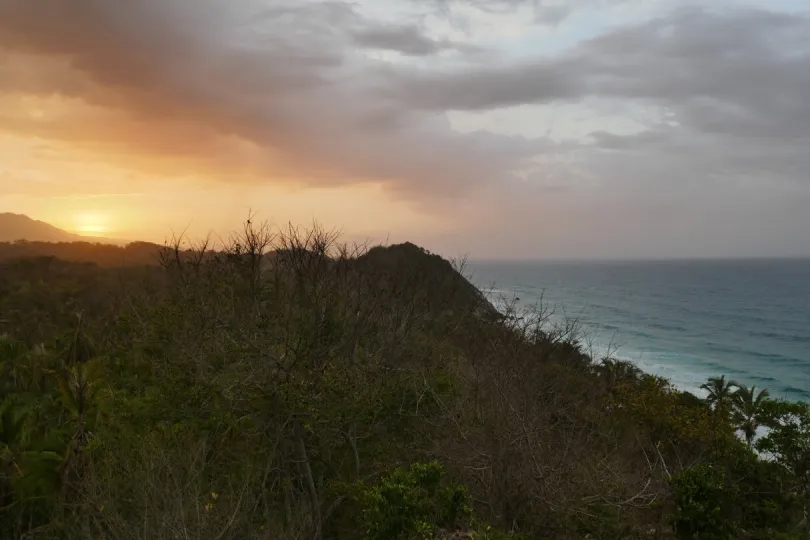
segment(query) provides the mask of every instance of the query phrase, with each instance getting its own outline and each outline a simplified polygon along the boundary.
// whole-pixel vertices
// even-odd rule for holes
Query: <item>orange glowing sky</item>
[[[353,239],[414,241],[445,254],[479,257],[534,258],[809,255],[810,223],[810,160],[806,151],[810,133],[810,47],[810,11],[797,0],[718,0],[711,10],[683,0],[552,1],[510,0],[245,0],[237,3],[218,0],[0,0],[0,211],[20,212],[81,235],[160,241],[180,229],[194,236],[231,231],[252,209],[273,223],[320,223]]]
[[[69,231],[90,236],[104,236],[126,240],[142,239],[161,241],[173,231],[187,229],[192,235],[203,235],[210,230],[221,232],[231,230],[252,210],[257,211],[261,217],[279,223],[311,223],[314,219],[339,228],[350,222],[352,235],[375,237],[387,229],[412,230],[442,228],[442,223],[430,214],[420,215],[406,204],[392,200],[381,186],[371,183],[355,186],[327,187],[301,187],[286,183],[223,183],[199,173],[181,177],[142,172],[123,164],[106,162],[105,156],[63,144],[3,135],[0,140],[0,160],[11,171],[0,176],[3,193],[0,206],[41,219]]]

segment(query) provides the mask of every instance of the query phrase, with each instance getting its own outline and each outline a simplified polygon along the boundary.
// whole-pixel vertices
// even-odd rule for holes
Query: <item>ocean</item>
[[[578,319],[593,351],[600,354],[609,347],[619,347],[612,357],[634,361],[643,371],[666,377],[679,388],[701,394],[699,387],[708,377],[723,375],[744,384],[770,389],[772,397],[810,401],[810,260],[724,260],[713,261],[597,262],[471,262],[464,273],[494,300],[518,298],[518,305],[526,307],[542,299],[547,307],[552,308],[556,318],[573,317]]]

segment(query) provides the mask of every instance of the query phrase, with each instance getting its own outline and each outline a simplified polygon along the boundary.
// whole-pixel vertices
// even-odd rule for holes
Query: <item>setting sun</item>
[[[110,232],[109,219],[108,215],[93,213],[85,213],[81,214],[77,214],[74,219],[75,223],[75,230],[78,234],[87,235],[103,235]]]

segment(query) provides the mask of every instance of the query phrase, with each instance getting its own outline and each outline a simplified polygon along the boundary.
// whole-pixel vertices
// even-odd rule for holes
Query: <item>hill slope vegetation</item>
[[[520,314],[508,306],[496,318],[489,303],[449,263],[410,244],[362,250],[339,245],[333,235],[318,231],[281,230],[249,225],[227,248],[213,252],[164,248],[159,265],[111,268],[48,257],[16,258],[0,264],[0,538],[197,539],[598,538],[806,538],[810,418],[806,405],[780,402],[720,379],[710,383],[710,400],[702,400],[620,361],[590,358],[581,347],[575,325],[551,326],[543,309]],[[766,435],[743,437],[760,423],[772,427]]]

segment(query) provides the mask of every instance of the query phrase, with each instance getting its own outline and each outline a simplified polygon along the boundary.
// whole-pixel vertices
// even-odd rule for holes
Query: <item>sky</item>
[[[810,4],[805,0],[239,0],[0,0],[0,210],[26,214],[75,233],[160,242],[178,230],[193,236],[231,231],[253,210],[272,223],[318,224],[341,230],[346,240],[413,241],[441,254],[479,259],[535,259],[810,256]]]

